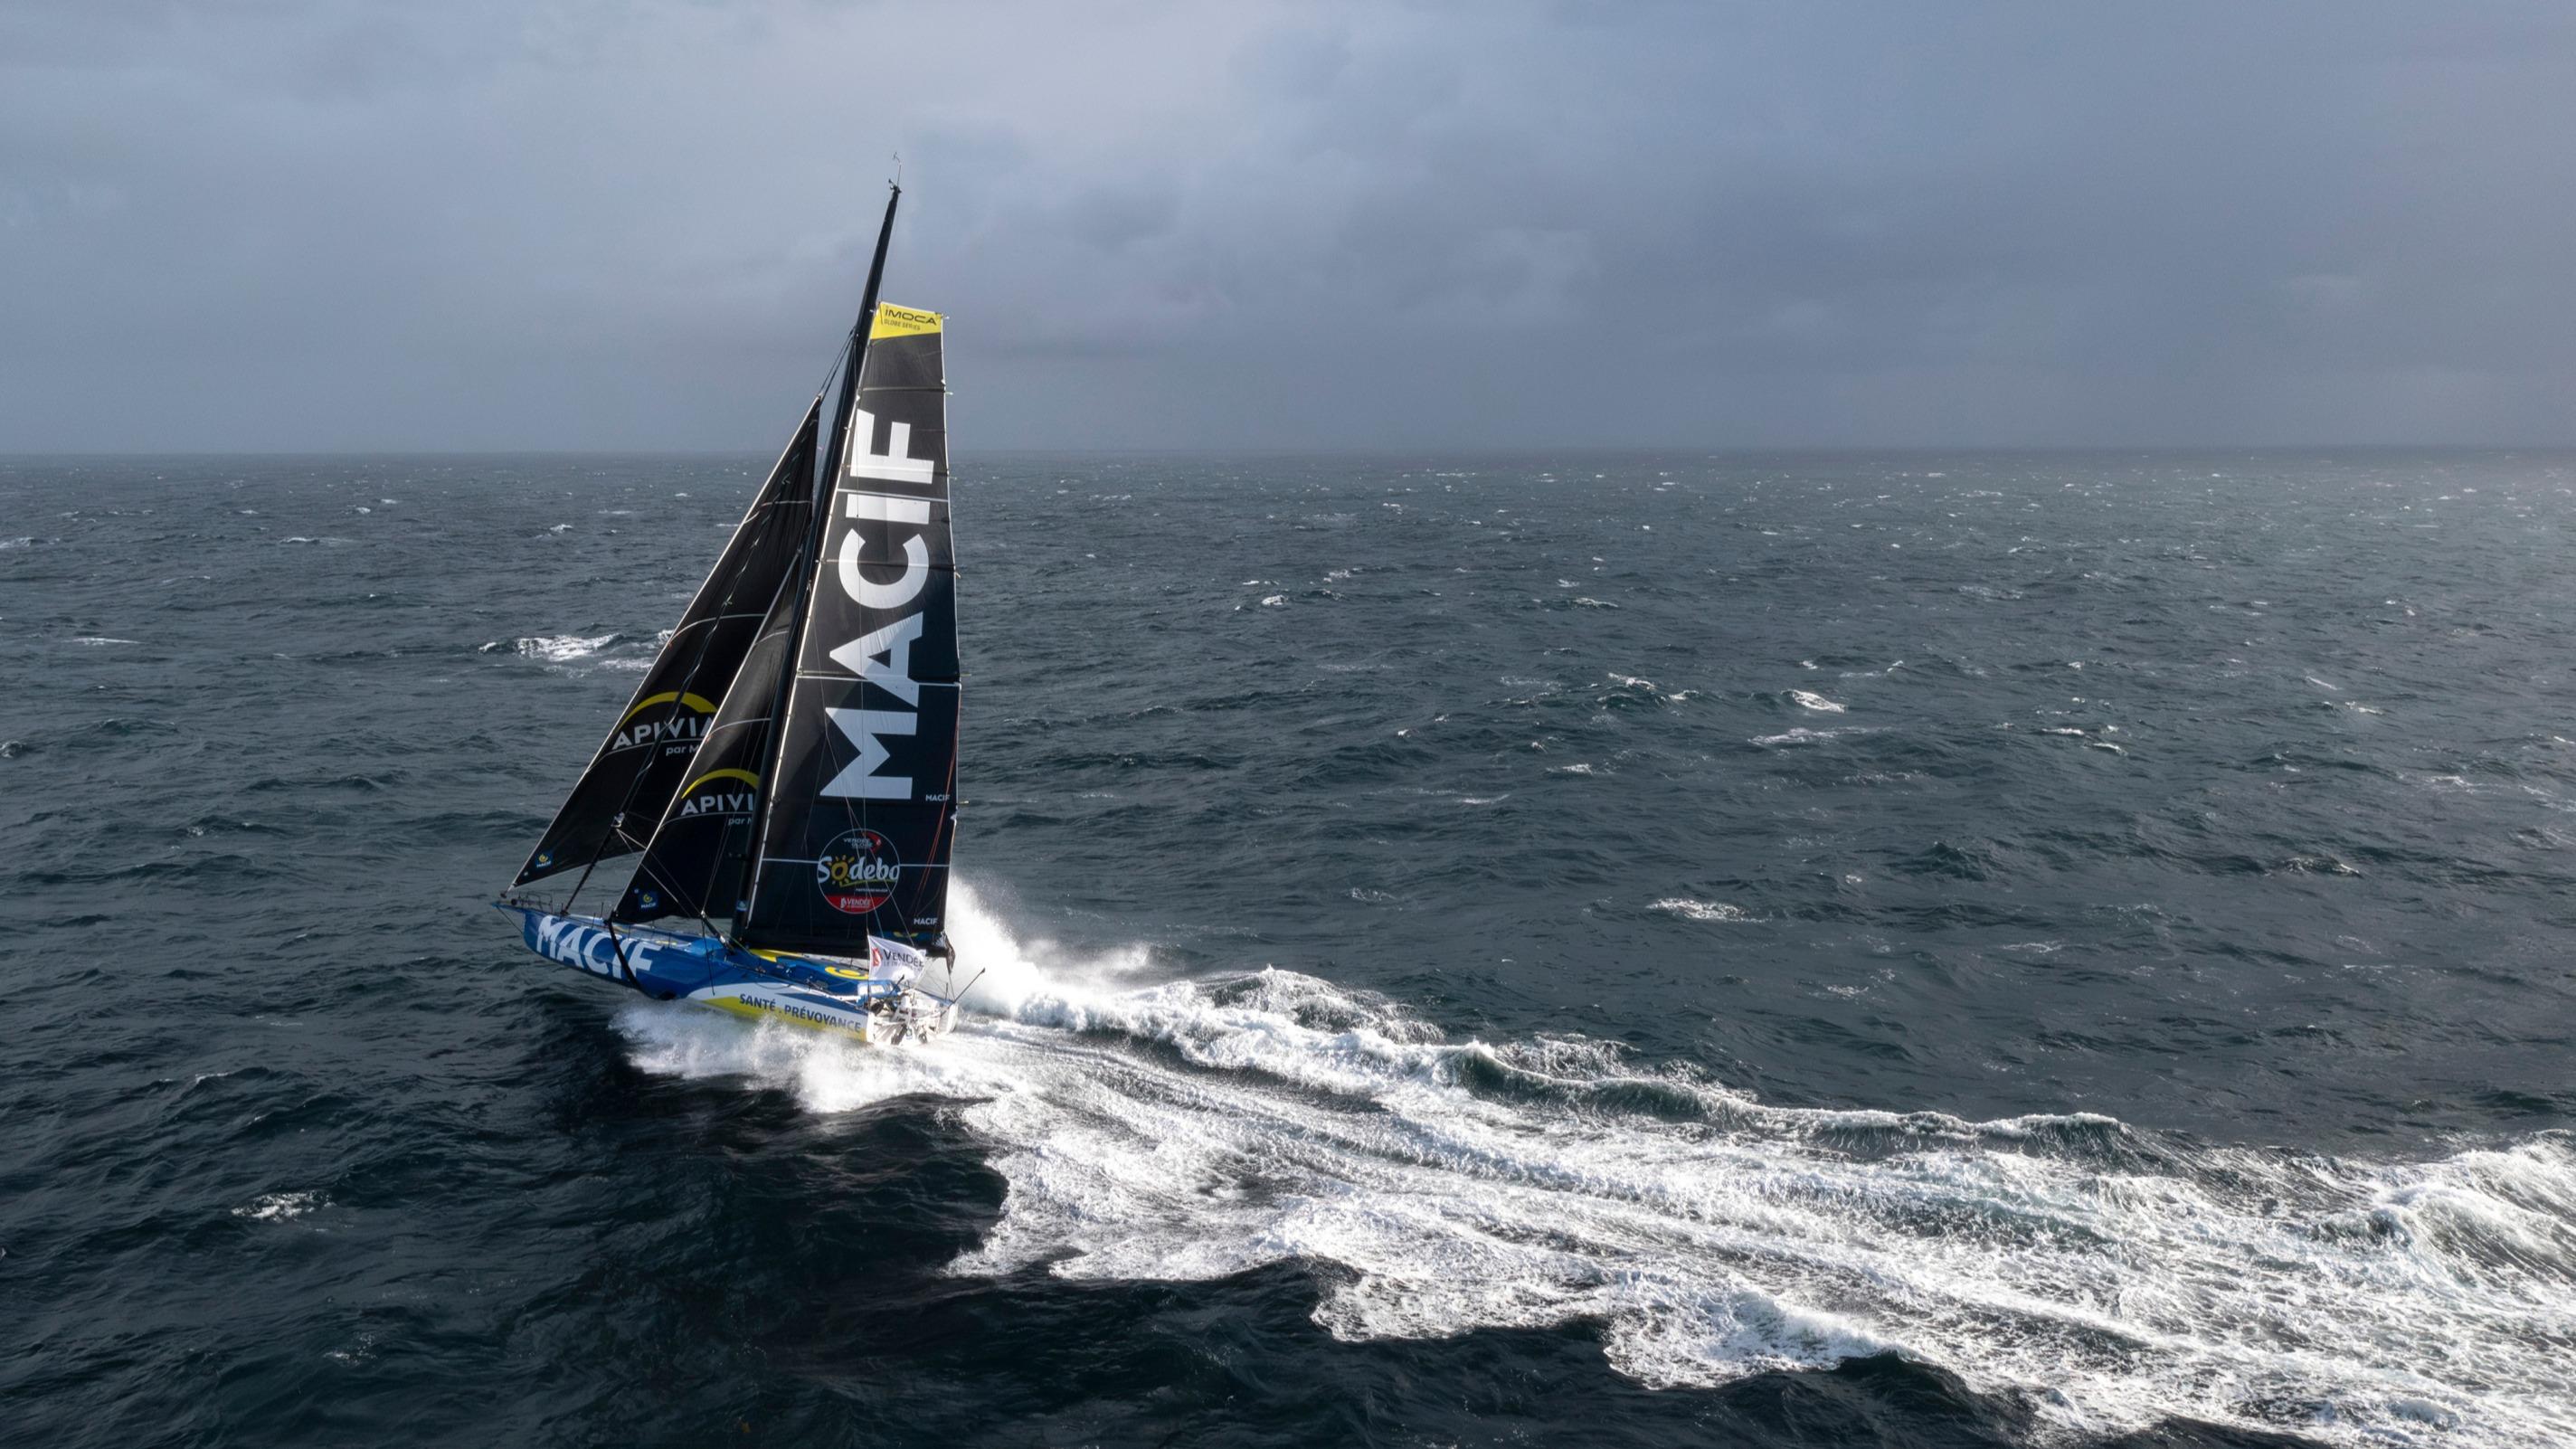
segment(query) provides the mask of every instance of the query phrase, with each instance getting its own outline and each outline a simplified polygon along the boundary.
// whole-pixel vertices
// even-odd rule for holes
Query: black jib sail
[[[853,411],[831,450],[831,472],[788,699],[777,730],[748,911],[735,928],[744,944],[772,949],[863,954],[870,933],[934,949],[942,946],[953,821],[959,690],[940,315],[883,305],[875,309]]]
[[[799,595],[794,579],[782,583],[746,659],[691,762],[612,918],[628,924],[672,917],[739,917],[744,872],[752,855],[750,839],[772,740],[772,716],[793,632]]]
[[[733,684],[763,617],[784,584],[796,578],[812,529],[812,480],[821,406],[819,394],[736,531],[612,729],[515,880],[520,885],[638,849],[686,779],[687,766]]]

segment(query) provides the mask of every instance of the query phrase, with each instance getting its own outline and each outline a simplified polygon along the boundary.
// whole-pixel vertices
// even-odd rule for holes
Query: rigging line
[[[651,883],[660,887],[664,892],[674,895],[681,893],[668,876],[658,868],[648,850],[637,866],[637,876],[651,878]],[[719,934],[705,909],[705,898],[712,893],[713,880],[709,881],[709,889],[698,892],[698,899],[692,903],[692,914],[696,915],[705,927],[708,936],[713,937]],[[629,890],[633,889],[634,882],[630,879]],[[607,918],[613,921],[613,909]]]
[[[749,858],[749,902],[756,907],[767,855],[765,836],[772,819],[771,801],[785,782],[782,777],[789,721],[813,584],[821,568],[821,548],[830,504],[844,460],[851,414],[866,358],[869,336],[878,305],[882,276],[901,193],[897,184],[890,193],[864,289],[860,313],[851,330],[846,364],[823,471],[815,486],[815,507],[798,577],[799,591],[781,684],[773,705],[771,739],[764,748],[769,786],[759,792]],[[738,917],[733,928],[736,940],[742,935],[743,923]]]
[[[792,576],[797,591],[787,619],[785,653],[759,753],[764,787],[758,792],[752,829],[746,839],[742,867],[746,879],[729,940],[738,945],[752,904],[757,901],[760,872],[768,856],[763,839],[770,821],[772,797],[785,785],[785,747],[803,643],[803,616],[810,607],[814,580],[821,567],[821,540],[828,528],[834,476],[840,468],[856,376],[864,361],[864,330],[873,318],[874,273],[869,284],[870,301],[852,330],[843,357],[845,381],[819,471],[809,487],[812,499],[807,541]]]
[[[942,503],[950,518],[942,525],[949,531],[947,574],[953,612],[956,574],[953,535],[953,478],[940,476],[948,472],[947,423],[944,405],[939,414],[934,476],[944,483]],[[954,829],[956,741],[953,735],[948,750],[949,770],[944,805],[938,810],[938,824],[931,833],[931,858],[939,858],[941,841]],[[944,345],[940,353],[941,378],[938,385],[906,384],[871,385],[863,375],[860,379],[859,401],[886,394],[937,392],[945,396]],[[911,943],[919,936],[903,903],[900,869],[895,891],[879,909],[892,909],[896,925],[894,934]],[[868,796],[842,797],[845,825],[854,830],[868,830]],[[904,803],[916,808],[928,802],[916,799]],[[947,936],[943,925],[938,937],[943,946]],[[911,868],[922,872],[930,868],[925,864]],[[867,444],[872,452],[874,445],[873,433]]]
[[[566,903],[566,914],[605,855],[611,835],[632,839],[625,826],[625,818],[633,809],[647,777],[653,773],[661,761],[660,742],[654,741],[643,747],[654,751],[635,769],[617,813],[612,817],[610,830],[601,837]],[[770,486],[801,445],[810,450],[811,442],[804,423],[800,423],[796,433],[759,489],[764,498],[770,491]],[[709,657],[711,640],[700,639],[678,692],[684,696],[689,695]],[[726,580],[716,595],[715,606],[721,615],[734,601],[735,592],[742,582],[743,570],[738,567],[733,576]],[[756,498],[746,522],[756,516],[765,534],[772,517],[759,517],[764,511],[762,499]],[[753,540],[746,553],[756,556],[770,540],[765,536]],[[808,419],[816,418],[821,398],[820,389],[809,406]],[[706,584],[702,584],[699,593],[702,597],[714,582],[712,574]],[[638,850],[649,849],[649,833],[647,840],[637,846]],[[695,607],[697,599],[693,597],[691,607]],[[692,762],[697,752],[693,749],[691,755]],[[724,561],[720,555],[718,566]]]
[[[622,978],[632,987],[649,996],[626,957],[623,946],[619,939],[614,921],[603,917],[602,924],[606,927],[614,958],[617,962]]]
[[[730,827],[726,827],[725,834],[719,836],[717,848],[705,881],[697,892],[694,912],[707,927],[710,937],[718,934],[705,908],[725,864],[724,840],[730,833]],[[699,761],[716,743],[723,728],[732,728],[754,722],[748,719],[738,719],[719,725],[712,725],[702,734],[697,750],[693,752],[688,773],[694,775]],[[638,872],[653,871],[655,882],[671,890],[671,878],[653,869],[651,840],[647,840],[640,848],[644,851],[644,859],[639,863]],[[744,653],[744,669],[748,668],[751,661],[778,631],[757,632]],[[773,591],[770,603],[759,616],[765,624],[775,610],[777,599],[788,587],[788,577],[782,577],[778,586]],[[669,823],[667,819],[656,823],[652,839],[658,839],[662,825]],[[728,686],[727,699],[731,697],[732,689],[740,684],[741,672],[737,671],[736,686]],[[815,403],[819,405],[819,393]]]
[[[579,792],[581,784],[611,751],[610,746],[622,729],[624,716],[621,716],[619,724],[612,727],[583,769],[582,775],[578,777],[572,789],[541,837],[538,846],[532,849],[531,863],[536,851],[543,849],[546,839],[550,838],[557,825],[561,823],[564,811]],[[760,494],[756,494],[755,499],[734,531],[733,537],[738,537],[752,526],[763,510]],[[699,598],[706,593],[708,583],[713,581],[712,571],[707,581],[702,582],[698,590],[692,594],[690,604],[684,609],[683,617],[684,622],[689,611],[695,608]],[[818,385],[814,399],[809,404],[809,412],[818,407],[821,399],[823,387],[828,385],[831,374],[827,371],[822,385]],[[523,865],[521,873],[522,879],[514,880],[512,889],[522,888],[530,882],[524,878],[528,867]],[[587,880],[590,868],[595,866],[601,857],[595,852],[589,864],[585,869],[583,879]],[[571,899],[568,895],[564,908],[569,911]],[[732,547],[732,537],[729,537],[727,548]],[[673,639],[677,638],[680,631],[675,629]],[[765,482],[760,493],[767,493]],[[667,649],[670,641],[665,641],[663,648]],[[639,685],[637,693],[641,694],[643,686]],[[574,894],[580,889],[577,884]]]
[[[726,849],[736,834],[730,823],[719,838],[717,857],[708,881],[710,893],[730,868],[733,872],[733,908],[728,917],[730,931],[722,936],[730,950],[740,951],[739,939],[755,881],[753,863],[759,854],[759,839],[765,818],[767,798],[778,786],[777,774],[782,761],[772,757],[779,723],[780,695],[774,690],[770,709],[760,716],[735,722],[744,725],[758,725],[762,735],[751,757],[763,770],[753,803],[753,815],[741,835],[739,850]],[[782,681],[793,677],[795,637],[793,604],[777,630],[764,634],[758,644],[782,636],[780,670]],[[793,579],[781,581],[782,593]]]

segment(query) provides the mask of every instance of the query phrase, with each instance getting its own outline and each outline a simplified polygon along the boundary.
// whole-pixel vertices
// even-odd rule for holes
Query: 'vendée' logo
[[[874,912],[888,901],[901,878],[901,862],[892,844],[874,830],[850,830],[834,840],[815,862],[816,883],[825,901],[836,911],[862,916]]]

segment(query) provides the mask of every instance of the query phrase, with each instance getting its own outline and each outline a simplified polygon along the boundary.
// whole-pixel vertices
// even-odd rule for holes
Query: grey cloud
[[[908,196],[888,296],[952,310],[962,446],[1253,446],[2571,440],[2576,182],[2576,13],[2555,5],[1724,6],[1479,4],[755,5],[619,0],[401,5],[23,2],[0,17],[0,448],[764,447],[815,379],[855,297],[891,151],[904,153]]]

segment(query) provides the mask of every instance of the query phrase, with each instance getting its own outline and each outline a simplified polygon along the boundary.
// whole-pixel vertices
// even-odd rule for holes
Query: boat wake
[[[823,1113],[921,1092],[956,1097],[1009,1185],[998,1225],[952,1272],[991,1275],[1030,1267],[1087,1279],[1207,1279],[1293,1256],[1350,1269],[1315,1314],[1334,1335],[1369,1340],[1597,1320],[1613,1368],[1649,1386],[1693,1386],[1890,1350],[1950,1369],[1980,1391],[2021,1395],[2059,1430],[2118,1433],[2173,1416],[2293,1431],[2335,1443],[2537,1446],[2576,1442],[2576,1140],[2558,1132],[2418,1163],[2371,1163],[2256,1149],[2195,1150],[2098,1116],[2042,1116],[1978,1123],[1941,1115],[1772,1108],[1688,1072],[1638,1069],[1605,1043],[1558,1037],[1503,1045],[1453,1041],[1390,1001],[1288,971],[1197,981],[1152,981],[1143,951],[1086,961],[1015,939],[960,885],[949,912],[960,959],[988,969],[967,1003],[984,1015],[929,1050],[860,1050],[809,1034],[637,1002],[618,1018],[645,1070],[783,1086]]]

